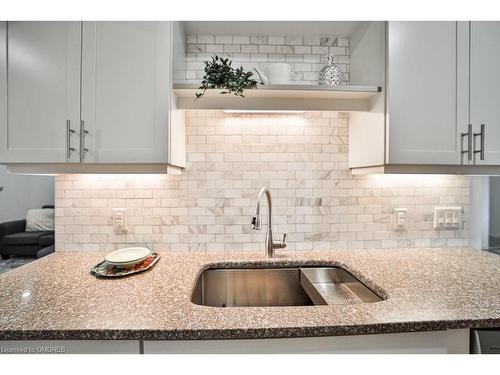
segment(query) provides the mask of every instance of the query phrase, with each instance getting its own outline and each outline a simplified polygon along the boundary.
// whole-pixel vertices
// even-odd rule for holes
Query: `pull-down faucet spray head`
[[[260,209],[260,196],[257,201],[255,212],[251,222],[252,229],[259,230],[263,227],[261,226]]]
[[[253,217],[251,223],[252,229],[259,230],[263,227],[261,227],[261,222],[260,215],[256,213]]]

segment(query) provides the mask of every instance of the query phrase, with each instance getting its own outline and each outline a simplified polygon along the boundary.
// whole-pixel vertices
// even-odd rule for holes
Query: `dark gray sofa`
[[[7,259],[14,255],[14,256],[37,257],[42,257],[54,251],[54,231],[42,231],[26,232],[26,220],[17,220],[0,224],[0,252],[2,259]],[[54,206],[44,206],[41,208],[54,208]]]

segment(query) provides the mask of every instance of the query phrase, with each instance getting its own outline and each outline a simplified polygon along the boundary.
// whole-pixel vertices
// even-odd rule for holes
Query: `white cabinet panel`
[[[253,354],[276,353],[284,354],[299,353],[404,353],[469,353],[469,329],[464,329],[439,331],[386,334],[345,336],[295,338],[258,339],[238,340],[183,340],[161,341],[144,341],[144,353],[170,353],[174,354],[187,353],[205,354],[209,353],[240,354]]]
[[[485,146],[484,160],[480,160],[480,154],[475,154],[475,164],[500,165],[500,83],[499,67],[500,63],[500,22],[471,22],[470,27],[470,121],[475,133],[479,133],[481,124],[485,124],[485,134],[484,138]],[[480,150],[480,135],[475,140],[475,149]]]
[[[457,125],[457,22],[389,22],[388,33],[388,160],[388,164],[460,164],[459,139],[458,133],[466,128],[466,124]]]
[[[138,354],[142,352],[146,354],[164,353],[168,354],[219,353],[229,354],[238,353],[256,354],[261,353],[410,353],[469,353],[469,329],[453,329],[453,330],[366,335],[320,337],[226,340],[189,340],[143,341],[143,351],[139,341],[135,340],[24,340],[0,341],[0,354],[26,353],[39,354],[57,353],[74,354],[113,354]]]
[[[7,94],[7,118],[2,110],[1,135],[4,140],[0,146],[1,162],[79,162],[78,153],[74,151],[67,160],[67,122],[73,129],[78,126],[80,115],[80,60],[81,22],[8,22],[3,24],[2,28],[7,38],[6,53],[8,64],[7,75],[3,77],[7,91],[2,94],[2,104]],[[72,136],[73,147],[77,148],[77,134]],[[0,63],[5,66],[5,55]]]
[[[82,93],[82,120],[88,133],[85,137],[85,145],[88,151],[84,156],[84,162],[93,163],[167,163],[168,122],[169,118],[171,22],[83,22]]]

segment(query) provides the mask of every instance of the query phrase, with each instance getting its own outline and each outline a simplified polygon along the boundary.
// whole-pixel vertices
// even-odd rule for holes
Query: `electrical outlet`
[[[126,216],[125,217],[126,208],[114,208],[112,209],[113,213],[113,216],[112,216],[114,232],[118,234],[125,233],[128,231]]]
[[[394,230],[400,230],[398,231],[406,230],[407,222],[407,208],[395,208],[394,211]]]
[[[439,230],[454,230],[462,228],[462,211],[463,211],[461,206],[454,207],[434,207],[434,229]]]

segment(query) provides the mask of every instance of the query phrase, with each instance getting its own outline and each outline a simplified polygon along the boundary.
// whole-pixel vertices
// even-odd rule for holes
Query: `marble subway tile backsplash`
[[[298,81],[292,83],[318,85],[319,72],[326,62],[326,56],[330,53],[336,53],[337,61],[344,75],[345,84],[349,83],[349,39],[335,36],[310,37],[290,36],[236,36],[188,35],[186,41],[186,83],[199,84],[204,74],[204,61],[209,60],[213,56],[217,55],[231,58],[235,67],[242,66],[247,70],[253,71],[254,67],[265,69],[269,63],[284,62],[289,63],[295,71],[299,73]]]
[[[274,232],[278,239],[284,231],[288,233],[288,251],[315,249],[468,246],[469,178],[462,176],[417,175],[386,175],[352,176],[348,168],[348,114],[332,112],[309,112],[302,114],[255,114],[231,115],[216,111],[187,111],[187,168],[181,176],[161,175],[61,175],[56,178],[56,250],[109,250],[126,245],[153,243],[155,249],[171,251],[248,251],[263,250],[267,217],[263,216],[263,231],[254,231],[249,227],[259,187],[270,186],[273,196]],[[433,206],[460,205],[464,207],[464,230],[434,231],[433,226]],[[127,207],[128,234],[114,234],[112,224],[112,208]],[[408,208],[407,231],[393,231],[393,209],[399,207]],[[265,202],[263,212],[267,213]]]

